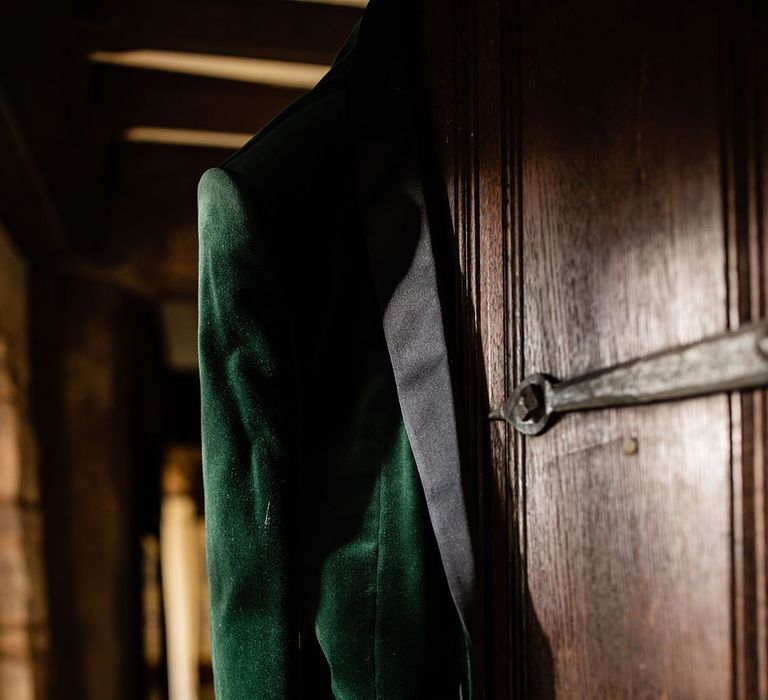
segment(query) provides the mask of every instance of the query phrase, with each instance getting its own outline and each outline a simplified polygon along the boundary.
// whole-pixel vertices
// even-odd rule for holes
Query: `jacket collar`
[[[401,0],[371,0],[361,21],[336,63],[350,63],[349,101],[354,142],[358,201],[387,343],[404,421],[424,490],[427,506],[450,590],[466,634],[471,640],[475,621],[475,561],[463,488],[451,379],[422,174],[419,164],[419,148],[403,30],[414,23]]]

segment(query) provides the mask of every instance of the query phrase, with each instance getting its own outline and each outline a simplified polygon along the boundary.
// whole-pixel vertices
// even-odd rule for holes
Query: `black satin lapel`
[[[380,3],[372,0],[363,18],[355,53],[350,91],[350,112],[354,132],[359,203],[374,279],[382,312],[384,329],[405,424],[424,489],[429,512],[449,586],[465,630],[471,638],[475,589],[475,566],[462,481],[450,371],[431,240],[424,197],[412,107],[408,94],[406,64],[397,44],[403,26],[398,23],[399,2]]]

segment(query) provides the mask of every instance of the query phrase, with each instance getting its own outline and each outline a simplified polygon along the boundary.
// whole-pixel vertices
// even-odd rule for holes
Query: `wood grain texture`
[[[729,323],[734,326],[766,315],[765,176],[766,86],[765,40],[768,14],[764,3],[735,3],[725,15],[723,62],[723,197],[727,207],[726,225],[728,300]],[[732,694],[735,698],[768,697],[768,612],[766,608],[766,427],[766,395],[763,390],[731,396],[732,496],[732,648],[734,663]]]
[[[119,132],[128,127],[149,125],[153,126],[254,133],[301,96],[306,91],[279,87],[202,77],[101,65],[92,67],[92,88],[94,107],[103,123],[113,138],[119,137]]]
[[[719,106],[717,88],[717,13],[711,3],[590,4],[589,12],[555,1],[526,4],[523,13],[523,187],[526,372],[543,371],[563,378],[721,331],[727,326],[719,146]],[[554,655],[554,694],[564,697],[634,696],[726,698],[730,687],[729,417],[726,397],[720,396],[671,404],[567,416],[546,435],[526,441],[528,586]],[[639,441],[638,455],[625,457],[620,446],[629,436]],[[528,663],[533,689],[550,681],[539,677],[535,655]]]
[[[427,104],[457,251],[457,374],[462,378],[461,424],[477,494],[485,618],[483,689],[487,698],[697,697],[768,698],[766,407],[764,391],[566,416],[543,436],[519,441],[502,426],[483,423],[483,410],[502,399],[525,374],[542,370],[566,377],[738,326],[766,314],[766,127],[768,123],[768,6],[753,0],[735,2],[623,3],[508,0],[422,1],[430,20],[422,27]],[[629,437],[639,446],[635,455],[623,450]]]
[[[518,66],[507,58],[513,52],[511,4],[485,0],[473,3],[422,1],[423,16],[428,18],[421,28],[426,106],[445,193],[448,218],[445,227],[452,231],[456,257],[456,355],[460,388],[459,415],[465,458],[476,493],[478,543],[484,634],[475,642],[485,666],[476,670],[481,693],[490,698],[516,696],[515,685],[520,683],[523,620],[524,580],[522,574],[523,538],[512,510],[519,505],[518,471],[511,467],[516,444],[504,426],[496,425],[489,433],[487,417],[489,401],[500,401],[509,390],[516,370],[514,346],[518,339],[515,317],[518,291],[515,273],[519,227],[516,219],[519,167],[515,125],[508,120],[515,96],[511,80]]]

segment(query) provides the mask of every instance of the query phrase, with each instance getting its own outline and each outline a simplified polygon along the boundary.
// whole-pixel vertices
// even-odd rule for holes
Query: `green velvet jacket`
[[[406,7],[400,0],[374,0],[329,73],[317,87],[274,120],[223,165],[205,173],[199,185],[200,280],[199,333],[204,485],[213,664],[217,700],[268,698],[452,698],[471,697],[470,649],[474,567],[461,484],[450,378],[432,248],[419,171],[405,48],[391,49]]]

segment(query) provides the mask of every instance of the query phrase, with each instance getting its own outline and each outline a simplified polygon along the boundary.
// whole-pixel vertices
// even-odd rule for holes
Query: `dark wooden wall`
[[[464,388],[463,435],[478,488],[478,522],[484,575],[486,667],[482,675],[487,697],[766,697],[768,690],[766,597],[765,398],[762,392],[566,417],[544,436],[524,440],[484,417],[526,373],[543,370],[565,377],[730,328],[765,315],[765,233],[768,11],[762,2],[592,2],[481,0],[441,3],[427,0],[422,4],[423,83],[460,263],[458,357]]]

